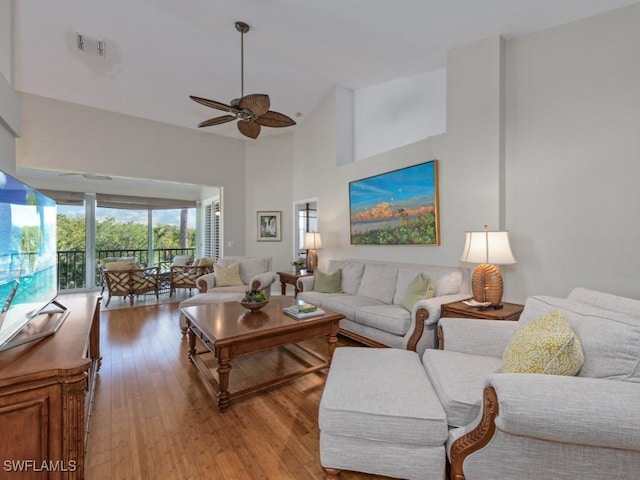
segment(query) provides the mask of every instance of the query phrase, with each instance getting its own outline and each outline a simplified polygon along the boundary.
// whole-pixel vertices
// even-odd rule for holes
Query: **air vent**
[[[79,33],[77,33],[77,48],[84,53],[101,57],[105,57],[105,42]]]

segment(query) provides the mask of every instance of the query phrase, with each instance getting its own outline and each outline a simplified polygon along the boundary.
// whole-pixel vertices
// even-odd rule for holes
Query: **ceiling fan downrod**
[[[240,98],[244,98],[244,34],[250,31],[250,27],[246,22],[237,21],[235,24],[236,29],[241,33],[241,93]]]
[[[234,24],[241,35],[241,96],[231,100],[229,105],[217,101],[190,95],[191,99],[198,103],[228,113],[202,122],[198,126],[199,128],[223,124],[238,119],[237,126],[241,134],[254,139],[258,137],[262,127],[269,127],[278,128],[292,126],[297,123],[285,114],[270,110],[270,100],[267,94],[256,94],[244,95],[244,36],[250,29],[249,24],[239,21]]]

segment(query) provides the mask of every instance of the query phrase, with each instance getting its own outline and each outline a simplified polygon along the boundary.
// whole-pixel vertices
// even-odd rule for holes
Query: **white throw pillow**
[[[397,281],[398,268],[389,265],[367,264],[364,271],[360,285],[357,292],[357,296],[363,296],[376,299],[388,304],[392,303]]]
[[[239,260],[240,268],[240,276],[244,284],[249,284],[252,278],[259,274],[264,273],[268,271],[268,264],[267,259],[263,258],[249,258],[245,259]]]
[[[356,295],[361,282],[362,277],[364,270],[364,264],[360,262],[348,261],[340,265],[334,266],[330,266],[329,270],[332,271],[338,268],[342,270],[341,290],[345,293],[352,295]]]

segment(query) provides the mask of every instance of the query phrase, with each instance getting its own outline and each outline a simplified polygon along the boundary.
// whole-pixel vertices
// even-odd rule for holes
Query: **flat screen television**
[[[63,312],[64,307],[55,301],[57,296],[56,205],[55,201],[6,173],[0,172],[0,351],[53,333],[59,326],[27,337],[18,342],[14,338],[32,320],[50,306]]]

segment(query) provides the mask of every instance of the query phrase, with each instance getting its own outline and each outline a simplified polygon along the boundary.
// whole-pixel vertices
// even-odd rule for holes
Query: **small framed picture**
[[[281,241],[281,211],[257,211],[257,241]]]

